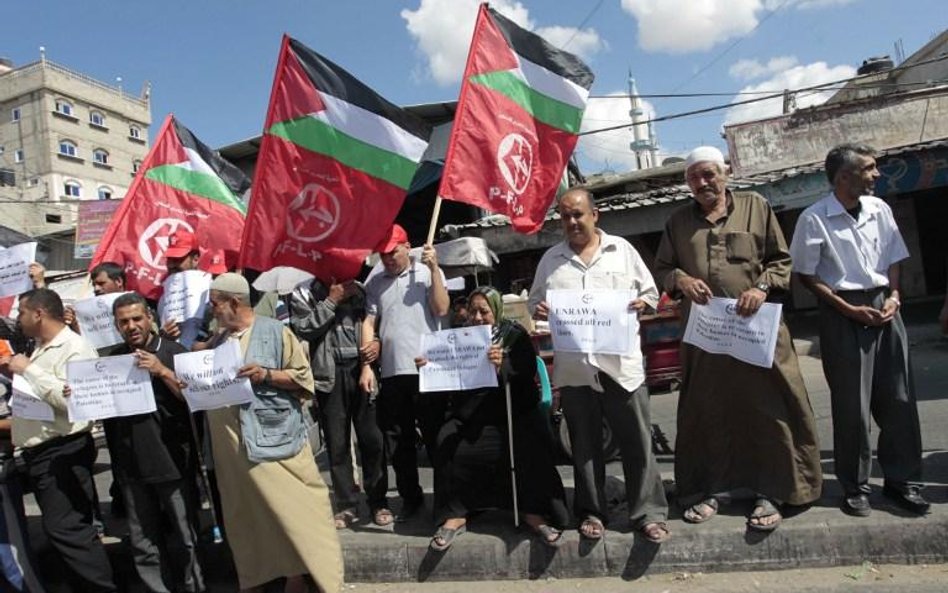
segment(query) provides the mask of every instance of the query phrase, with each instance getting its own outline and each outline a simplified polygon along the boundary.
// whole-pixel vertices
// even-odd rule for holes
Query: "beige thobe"
[[[748,364],[729,356],[710,353],[682,343],[683,376],[678,408],[675,474],[680,499],[685,505],[711,494],[746,488],[777,501],[800,505],[815,501],[821,494],[822,479],[818,441],[813,413],[787,326],[781,319],[773,367],[768,369]],[[753,192],[729,193],[727,215],[715,223],[708,222],[697,203],[693,202],[677,210],[667,222],[656,258],[656,278],[669,294],[677,294],[676,281],[683,274],[703,280],[717,297],[738,298],[742,292],[764,281],[774,290],[789,289],[791,262],[787,245],[772,209],[763,197]],[[691,303],[685,298],[683,314],[686,319]]]
[[[227,540],[232,551],[240,588],[250,588],[281,577],[310,574],[323,592],[341,591],[343,583],[343,564],[341,548],[333,522],[328,490],[318,471],[311,448],[308,442],[298,454],[285,460],[259,463],[249,462],[243,442],[239,419],[239,407],[233,406],[207,412]],[[312,371],[300,344],[288,328],[284,328],[282,369],[311,397],[314,389]],[[241,351],[245,354],[250,340],[251,328],[239,336]],[[227,337],[225,333],[214,337],[214,346]]]

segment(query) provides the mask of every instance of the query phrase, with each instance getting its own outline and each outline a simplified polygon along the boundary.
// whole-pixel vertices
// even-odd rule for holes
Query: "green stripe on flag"
[[[309,116],[276,123],[268,130],[270,134],[283,138],[310,151],[329,157],[348,167],[355,169],[403,189],[407,190],[418,167],[417,163],[402,156],[352,137],[321,121]]]
[[[246,214],[246,209],[244,205],[219,177],[188,169],[175,164],[154,166],[145,172],[145,177],[187,193],[207,198],[236,209],[242,213]]]
[[[553,127],[575,134],[579,132],[583,111],[572,106],[538,92],[513,73],[509,71],[496,71],[472,76],[469,80],[475,84],[480,84],[504,95],[522,107],[535,119]]]

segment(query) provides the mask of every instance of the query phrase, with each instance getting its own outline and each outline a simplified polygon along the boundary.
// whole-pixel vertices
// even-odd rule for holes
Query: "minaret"
[[[629,71],[629,92],[631,108],[629,113],[632,121],[633,140],[630,144],[630,149],[636,154],[637,169],[644,169],[656,166],[657,156],[657,143],[655,139],[653,126],[650,122],[646,123],[646,117],[637,89],[635,80]]]

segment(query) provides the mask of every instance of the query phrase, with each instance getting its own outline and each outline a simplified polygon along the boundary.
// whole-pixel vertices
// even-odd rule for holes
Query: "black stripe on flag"
[[[588,90],[593,84],[594,74],[585,63],[576,56],[568,52],[558,49],[538,35],[522,28],[496,11],[492,8],[488,8],[490,16],[494,21],[514,52],[526,59]]]
[[[387,119],[413,135],[425,141],[429,139],[431,128],[425,121],[386,100],[345,70],[291,37],[288,43],[316,89],[320,92],[328,94]]]
[[[216,151],[210,148],[202,142],[187,128],[178,122],[177,118],[172,118],[175,133],[181,144],[185,147],[196,151],[204,161],[208,164],[235,195],[241,197],[251,184],[250,179],[237,167],[225,159]]]

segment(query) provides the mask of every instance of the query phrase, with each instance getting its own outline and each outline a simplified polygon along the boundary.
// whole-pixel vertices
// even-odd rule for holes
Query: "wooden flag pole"
[[[434,236],[436,231],[442,202],[442,197],[438,195],[435,202],[426,242],[426,245],[433,245]]]
[[[506,407],[508,431],[508,438],[509,454],[511,477],[513,512],[514,522],[514,527],[519,527],[519,509],[517,491],[517,482],[514,452],[513,429],[512,404],[510,383],[505,381],[505,387]]]

